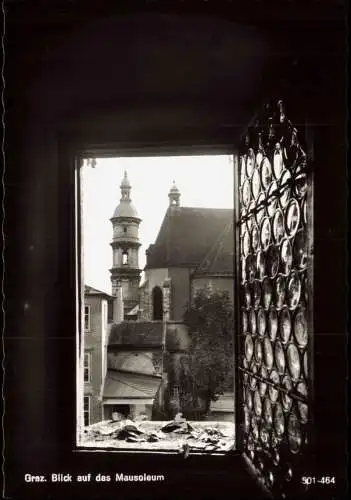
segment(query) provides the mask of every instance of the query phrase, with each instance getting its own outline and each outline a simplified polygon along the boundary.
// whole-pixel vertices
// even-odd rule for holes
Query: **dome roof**
[[[129,217],[138,218],[138,214],[135,208],[130,201],[125,200],[127,201],[122,200],[116,208],[115,210],[112,218],[123,217]]]
[[[131,185],[129,181],[127,176],[127,172],[125,170],[124,175],[124,176],[121,182],[120,188],[122,189],[125,188],[131,188]]]
[[[170,192],[168,193],[172,194],[176,194],[180,193],[178,188],[176,187],[175,182],[174,180],[171,189],[170,187]]]

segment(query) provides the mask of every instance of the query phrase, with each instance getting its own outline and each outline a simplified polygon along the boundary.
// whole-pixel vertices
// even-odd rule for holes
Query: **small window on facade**
[[[128,252],[126,251],[124,251],[122,255],[122,261],[123,265],[127,265],[128,263]]]
[[[91,379],[91,353],[85,353],[84,356],[84,382],[89,382]]]
[[[90,424],[90,396],[84,396],[84,426],[89,426]]]
[[[127,233],[127,227],[123,227],[123,232],[126,233]]]
[[[90,306],[85,306],[84,309],[84,329],[87,331],[91,330],[90,329]]]
[[[160,287],[156,286],[153,290],[152,294],[153,312],[153,320],[157,321],[163,319],[163,295],[162,291]]]
[[[109,300],[108,303],[108,323],[114,322],[113,321],[113,300]]]

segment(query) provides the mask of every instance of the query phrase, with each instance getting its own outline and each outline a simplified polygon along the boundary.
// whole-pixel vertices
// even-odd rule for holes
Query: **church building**
[[[182,321],[185,310],[196,290],[205,286],[227,291],[233,301],[233,252],[234,248],[233,231],[233,209],[182,207],[180,203],[180,193],[174,182],[169,193],[169,206],[163,220],[155,243],[150,245],[146,252],[147,258],[145,269],[145,280],[140,290],[140,317],[144,320],[155,320],[163,318],[163,308],[169,312],[168,319],[172,321]]]

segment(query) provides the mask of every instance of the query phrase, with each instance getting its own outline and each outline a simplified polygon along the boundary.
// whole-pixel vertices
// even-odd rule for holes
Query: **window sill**
[[[235,451],[234,424],[230,422],[207,421],[197,422],[188,421],[187,423],[193,428],[193,432],[177,433],[179,432],[163,433],[160,429],[169,422],[145,421],[134,423],[143,432],[147,435],[156,433],[160,438],[155,442],[150,442],[146,440],[139,442],[129,442],[125,439],[120,439],[112,435],[124,424],[117,422],[105,421],[92,425],[84,431],[84,435],[77,447],[79,451],[107,451],[133,453],[153,453],[185,455],[201,455],[222,456]],[[207,434],[208,430],[216,432],[218,437],[217,443],[206,442]]]

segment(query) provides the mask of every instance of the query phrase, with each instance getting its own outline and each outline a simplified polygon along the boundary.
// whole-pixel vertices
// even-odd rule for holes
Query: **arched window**
[[[153,314],[153,320],[162,320],[163,318],[163,295],[162,291],[160,287],[157,286],[153,288],[152,294]]]
[[[127,251],[123,251],[122,256],[122,263],[123,265],[127,265],[128,263],[128,253]]]

